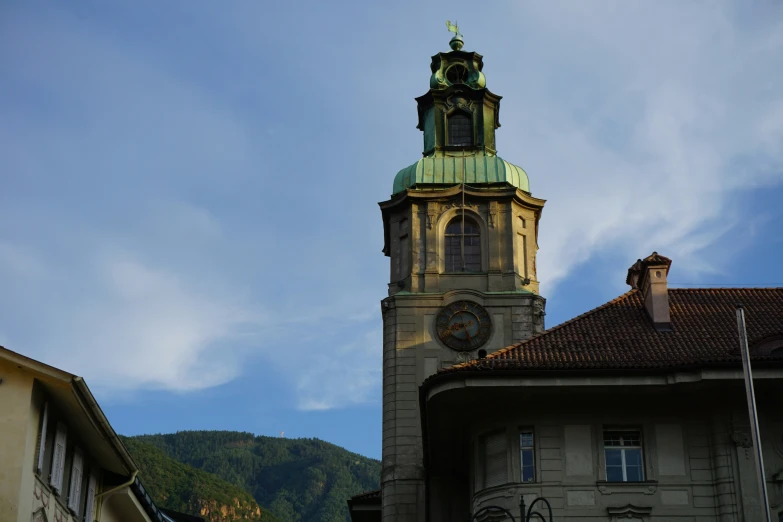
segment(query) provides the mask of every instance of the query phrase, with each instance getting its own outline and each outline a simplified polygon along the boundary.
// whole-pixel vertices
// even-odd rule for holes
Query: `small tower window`
[[[469,146],[473,144],[472,133],[472,118],[466,114],[459,112],[457,112],[448,117],[448,145],[461,146]]]
[[[457,216],[447,225],[445,233],[445,272],[481,272],[481,266],[480,229],[476,222],[470,217]],[[463,231],[463,219],[464,221],[464,234]]]
[[[464,65],[460,63],[456,63],[447,69],[446,74],[446,78],[450,84],[462,84],[466,83],[468,79],[469,73],[468,69]]]

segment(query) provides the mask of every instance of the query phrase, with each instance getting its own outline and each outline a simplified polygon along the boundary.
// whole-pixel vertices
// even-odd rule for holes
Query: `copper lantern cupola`
[[[430,90],[424,95],[416,99],[418,106],[418,127],[424,134],[423,157],[443,156],[453,151],[467,151],[492,155],[496,155],[495,130],[499,127],[498,114],[501,97],[490,92],[486,87],[486,80],[483,73],[483,58],[479,53],[454,50],[448,53],[438,53],[432,57],[431,67]]]

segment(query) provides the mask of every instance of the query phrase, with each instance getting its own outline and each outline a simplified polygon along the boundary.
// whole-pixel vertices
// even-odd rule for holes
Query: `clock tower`
[[[449,42],[453,51],[432,56],[429,91],[417,99],[419,129],[423,134],[423,157],[395,175],[391,199],[380,203],[384,227],[384,254],[390,258],[389,296],[381,302],[383,321],[383,395],[382,516],[384,521],[423,521],[425,517],[425,478],[418,391],[422,381],[443,368],[475,359],[544,331],[544,300],[538,293],[536,262],[538,224],[545,201],[532,196],[526,171],[498,157],[494,131],[499,128],[500,97],[487,89],[481,54],[463,51],[463,38],[458,34]],[[465,506],[455,506],[455,513],[469,513],[469,478],[458,475],[428,478],[426,488],[464,491]],[[454,432],[455,439],[465,436]]]

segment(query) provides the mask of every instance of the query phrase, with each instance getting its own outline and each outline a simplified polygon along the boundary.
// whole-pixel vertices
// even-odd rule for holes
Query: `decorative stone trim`
[[[42,484],[37,480],[36,480],[34,484],[34,498],[39,501],[42,507],[48,509],[50,503],[51,497],[51,492],[48,487]]]
[[[603,495],[610,495],[614,493],[620,493],[625,494],[634,493],[638,493],[646,495],[652,495],[657,491],[658,485],[658,481],[628,482],[617,482],[597,481],[596,485],[599,491]]]
[[[453,208],[458,209],[469,209],[473,210],[478,213],[479,209],[478,205],[471,201],[468,200],[467,199],[463,205],[462,199],[458,197],[451,200],[444,204],[440,205],[439,209],[441,215],[447,211]]]
[[[607,510],[611,522],[618,522],[633,521],[648,522],[652,509],[651,507],[642,507],[629,504],[621,507],[608,507]]]
[[[427,229],[432,229],[434,223],[440,211],[438,202],[429,202],[427,205],[427,218],[426,223]]]
[[[734,431],[731,435],[731,439],[738,447],[747,448],[752,448],[752,439],[750,433],[739,431]]]
[[[743,431],[734,430],[731,434],[731,439],[737,447],[737,453],[740,454],[740,449],[744,449],[744,455],[746,460],[749,460],[751,456],[750,454],[750,450],[752,447],[752,439],[750,433]]]
[[[48,519],[44,508],[42,507],[33,513],[32,520],[32,522],[48,522]]]
[[[474,352],[459,352],[455,354],[454,359],[455,363],[466,363],[478,359]]]

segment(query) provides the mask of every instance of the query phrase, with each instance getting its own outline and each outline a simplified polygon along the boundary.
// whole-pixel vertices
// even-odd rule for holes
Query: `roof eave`
[[[132,474],[135,471],[139,471],[139,468],[114,430],[82,377],[74,376],[72,383],[73,388],[77,398],[87,414],[97,422],[96,428],[101,432],[125,466],[128,474]]]
[[[615,368],[551,369],[524,369],[514,368],[504,369],[476,368],[472,367],[452,370],[447,369],[431,376],[423,382],[419,389],[421,398],[426,398],[426,394],[433,386],[453,380],[460,380],[470,378],[542,377],[551,377],[554,373],[559,377],[585,377],[627,375],[631,374],[636,377],[651,376],[657,376],[679,372],[699,371],[714,369],[741,369],[741,361],[721,361],[655,368]],[[783,360],[775,360],[764,359],[753,361],[754,371],[765,369],[783,369]]]

